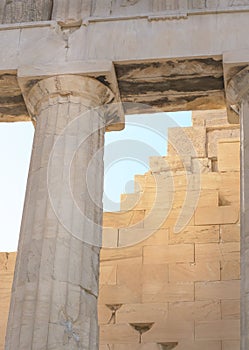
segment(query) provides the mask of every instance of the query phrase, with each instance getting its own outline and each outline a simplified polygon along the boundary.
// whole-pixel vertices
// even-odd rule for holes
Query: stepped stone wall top
[[[225,111],[211,111],[197,111],[193,113],[193,127],[169,129],[169,142],[167,155],[163,157],[151,157],[151,168],[146,174],[134,176],[137,185],[134,193],[121,195],[121,211],[117,213],[104,213],[104,222],[103,243],[105,247],[101,253],[99,315],[101,343],[100,350],[125,350],[129,349],[146,350],[176,349],[207,350],[239,350],[239,319],[240,315],[239,302],[240,276],[239,167],[239,126],[228,124]],[[176,234],[175,226],[184,207],[185,213],[182,217],[182,223],[188,215],[188,223]],[[185,149],[185,158],[179,157],[178,150]],[[187,136],[189,143],[182,137],[184,132]],[[196,208],[193,203],[199,193]],[[192,143],[195,151],[187,146]]]

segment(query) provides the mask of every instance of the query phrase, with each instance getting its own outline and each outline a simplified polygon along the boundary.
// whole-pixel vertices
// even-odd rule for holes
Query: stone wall
[[[239,125],[228,125],[225,111],[193,112],[193,128],[172,128],[169,132],[168,156],[164,157],[150,157],[151,169],[147,174],[135,176],[136,186],[134,193],[121,195],[121,211],[117,213],[104,213],[103,249],[101,255],[99,313],[101,350],[190,350],[239,350],[239,281],[240,277],[239,250]],[[15,253],[0,253],[0,350],[3,349],[11,286],[14,269]],[[174,232],[177,222],[181,224],[179,233]],[[184,155],[179,158],[179,152]]]
[[[10,296],[14,270],[16,255],[16,253],[0,253],[0,309],[1,313],[0,320],[0,349],[3,350],[4,348],[4,341],[6,330],[8,315],[10,300]]]
[[[151,157],[151,171],[143,175],[136,176],[137,192],[120,196],[122,200],[121,213],[104,213],[104,244],[107,248],[102,250],[101,259],[99,312],[101,350],[160,350],[170,349],[185,350],[239,350],[239,281],[240,277],[239,208],[239,126],[227,124],[225,112],[193,112],[193,127],[183,129],[195,147],[195,158],[188,144],[179,137],[179,129],[170,129],[169,134],[169,148],[167,157]],[[196,193],[198,184],[198,168],[199,164],[201,189],[196,210],[192,208],[194,196],[185,205],[185,210],[191,221],[178,233],[174,233],[175,224],[183,206],[187,187],[186,181],[191,182],[188,192]],[[176,156],[173,145],[181,149],[181,142],[185,150],[185,168],[180,160]],[[168,205],[170,194],[175,193],[170,210]],[[140,336],[139,331],[143,333],[139,344]]]

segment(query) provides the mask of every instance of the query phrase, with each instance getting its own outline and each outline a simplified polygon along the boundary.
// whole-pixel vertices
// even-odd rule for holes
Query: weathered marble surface
[[[151,14],[153,17],[153,14],[164,16],[168,13],[169,17],[175,13],[189,13],[201,11],[203,13],[211,11],[233,11],[236,9],[241,9],[243,7],[249,7],[249,0],[97,0],[93,1],[89,0],[77,0],[69,5],[67,0],[54,0],[53,19],[65,19],[63,20],[81,19],[87,17],[117,17],[122,16],[126,17],[133,16],[141,16]]]
[[[182,107],[186,110],[201,109],[223,108],[225,106],[222,61],[219,59],[201,58],[197,59],[168,60],[157,62],[123,63],[116,63],[115,67],[120,94],[122,101],[126,102],[125,107],[127,113],[131,113],[136,110],[136,105],[131,105],[134,101],[148,107],[156,108],[168,111],[179,111]],[[1,94],[0,103],[0,121],[9,121],[14,118],[21,120],[28,120],[28,113],[14,74],[3,74],[0,80],[0,90]],[[105,79],[105,76],[99,75],[98,79]]]
[[[95,79],[70,75],[65,75],[39,80],[31,80],[23,82],[23,90],[27,105],[36,125],[27,189],[19,243],[6,340],[6,350],[36,350],[45,349],[49,350],[98,349],[98,332],[97,309],[99,257],[101,242],[103,176],[103,152],[105,121],[103,111],[98,113],[89,110],[111,101],[113,97],[111,90]]]
[[[223,108],[225,102],[223,90],[224,90],[222,61],[217,58],[197,58],[195,59],[175,59],[156,62],[127,63],[115,64],[121,97],[123,102],[134,102],[149,105],[163,110],[167,108],[168,111],[179,111],[180,106],[184,106],[186,110],[201,109]],[[132,105],[127,104],[127,112],[131,112]]]
[[[249,0],[73,0],[9,0],[2,0],[0,7],[0,23],[15,23],[22,22],[43,21],[53,19],[72,22],[88,17],[93,17],[138,16],[155,13],[172,15],[172,13],[188,13],[201,11],[205,12],[214,11],[234,11],[234,10],[249,7]]]
[[[83,71],[85,64],[93,65],[96,73],[103,60],[114,64],[117,73],[120,92],[123,101],[144,103],[166,111],[223,108],[225,105],[224,94],[222,56],[224,52],[240,50],[247,43],[248,33],[248,4],[241,1],[221,1],[193,2],[177,1],[173,2],[119,1],[73,1],[53,1],[53,19],[58,21],[28,23],[11,26],[2,25],[0,32],[0,95],[0,120],[4,122],[25,120],[29,118],[16,78],[19,67],[36,67],[38,72],[45,67],[56,67],[60,75],[60,66],[82,62]],[[173,5],[180,8],[188,7],[187,13],[173,9]],[[128,114],[133,112],[132,107],[127,109]],[[231,22],[236,30],[231,30]],[[19,2],[11,2],[12,6]]]
[[[23,121],[30,120],[24,101],[21,90],[19,86],[17,81],[17,77],[15,73],[3,73],[0,77],[0,122],[9,122],[13,121],[13,118],[18,118],[19,121]]]
[[[53,0],[1,0],[0,7],[0,23],[9,23],[28,22],[49,20],[51,19],[53,3]]]
[[[249,180],[249,165],[248,161],[249,157],[249,149],[248,145],[249,133],[249,87],[248,83],[249,79],[249,58],[247,57],[248,65],[245,64],[245,52],[239,53],[235,53],[235,57],[237,54],[237,60],[233,62],[234,57],[225,54],[226,78],[226,91],[227,103],[236,107],[240,117],[241,131],[241,350],[246,350],[249,346],[249,334],[248,332],[249,322],[249,259],[248,261],[249,251]]]

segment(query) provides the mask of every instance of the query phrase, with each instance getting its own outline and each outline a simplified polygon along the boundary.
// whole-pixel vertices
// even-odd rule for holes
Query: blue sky
[[[105,181],[103,202],[105,211],[118,211],[120,208],[120,194],[133,192],[134,188],[134,181],[133,183],[134,174],[143,174],[149,170],[149,157],[166,155],[167,151],[167,131],[168,127],[191,126],[191,112],[179,112],[177,113],[162,113],[142,115],[134,115],[126,116],[126,126],[123,131],[117,132],[107,133],[105,140]]]
[[[0,162],[1,166],[0,177],[0,211],[1,215],[0,226],[0,251],[15,251],[17,248],[17,244],[21,220],[28,170],[32,145],[34,130],[32,123],[27,122],[23,123],[0,123]]]
[[[167,142],[167,128],[174,126],[191,126],[191,112],[180,112],[178,113],[164,113],[149,115],[140,115],[126,116],[126,127],[123,131],[107,133],[105,139],[105,170],[104,211],[110,211],[119,210],[119,204],[120,194],[126,192],[132,192],[134,187],[133,178],[135,174],[142,174],[149,170],[149,156],[165,155]],[[0,162],[1,166],[0,177],[0,211],[1,215],[0,226],[0,251],[16,251],[21,220],[27,178],[34,132],[34,128],[31,122],[18,123],[0,123]]]

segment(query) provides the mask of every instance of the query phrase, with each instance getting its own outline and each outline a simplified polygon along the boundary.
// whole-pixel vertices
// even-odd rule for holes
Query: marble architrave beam
[[[166,18],[151,22],[148,17],[128,17],[121,20],[118,16],[110,21],[103,18],[93,18],[85,23],[71,23],[65,27],[60,21],[34,22],[0,26],[0,120],[5,121],[27,120],[28,114],[23,101],[16,77],[20,67],[48,70],[53,65],[58,67],[58,74],[60,74],[60,66],[80,62],[83,72],[85,65],[95,65],[95,71],[105,84],[101,65],[102,61],[113,63],[117,74],[117,81],[120,91],[120,96],[124,102],[130,102],[137,101],[165,111],[221,108],[225,107],[223,79],[222,58],[223,53],[227,51],[235,51],[244,47],[248,34],[248,12],[243,10],[226,13],[206,14],[197,13],[184,19]],[[231,30],[231,26],[238,30]],[[127,113],[134,112],[127,109]]]

